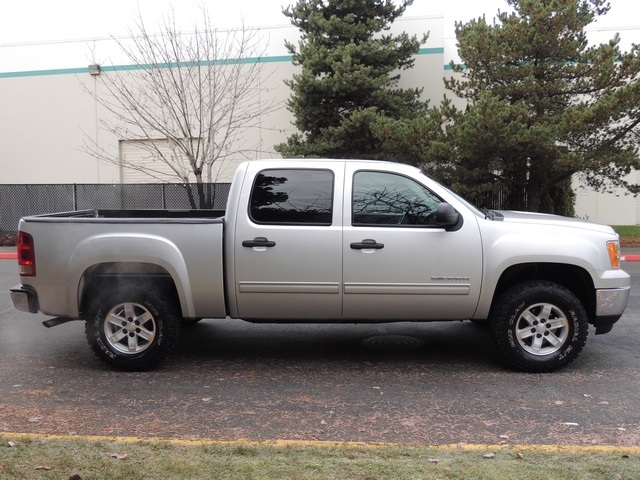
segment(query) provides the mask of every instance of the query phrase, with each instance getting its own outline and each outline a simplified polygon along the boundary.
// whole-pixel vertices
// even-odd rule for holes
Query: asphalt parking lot
[[[501,363],[486,330],[469,322],[452,323],[316,326],[312,325],[255,325],[235,320],[206,320],[184,330],[178,349],[156,372],[128,373],[111,370],[94,357],[85,341],[82,322],[72,322],[48,330],[40,322],[48,317],[15,311],[7,290],[18,281],[14,260],[0,260],[0,432],[264,440],[274,439],[389,442],[434,444],[467,443],[495,443],[571,445],[638,445],[640,441],[640,353],[638,347],[640,311],[640,262],[627,262],[623,266],[632,276],[632,297],[626,313],[610,334],[595,336],[592,329],[584,351],[569,368],[552,374],[524,374],[506,370]],[[375,350],[361,342],[374,335],[400,335],[419,340],[405,348]]]

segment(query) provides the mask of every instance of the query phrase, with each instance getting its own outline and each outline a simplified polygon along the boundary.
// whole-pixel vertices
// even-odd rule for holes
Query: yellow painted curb
[[[419,448],[426,448],[444,450],[477,451],[491,451],[508,450],[554,452],[591,452],[640,454],[640,446],[588,445],[542,445],[534,444],[530,445],[516,444],[407,444],[364,442],[348,442],[297,440],[266,440],[262,441],[242,440],[190,439],[173,438],[110,436],[72,435],[20,433],[0,432],[0,438],[11,440],[23,438],[38,440],[81,440],[91,442],[113,442],[125,444],[142,443],[163,443],[186,446],[221,445],[269,446],[276,447],[354,448],[369,448],[373,449],[390,447]]]

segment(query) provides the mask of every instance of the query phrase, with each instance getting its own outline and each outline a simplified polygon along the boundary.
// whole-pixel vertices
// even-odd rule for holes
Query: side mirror
[[[453,207],[453,206],[445,202],[443,202],[438,205],[436,213],[436,223],[440,226],[445,227],[453,227],[458,223],[460,219],[460,215]]]

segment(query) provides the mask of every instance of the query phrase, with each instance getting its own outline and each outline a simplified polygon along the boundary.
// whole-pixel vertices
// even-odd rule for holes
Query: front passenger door
[[[345,221],[343,246],[344,264],[344,319],[413,320],[468,318],[473,315],[478,301],[481,286],[482,258],[481,241],[477,221],[469,214],[456,229],[446,229],[436,224],[436,209],[443,200],[415,179],[394,172],[368,171],[349,166],[346,174],[349,179],[349,168],[353,168],[353,182],[350,190],[351,208],[345,207]]]

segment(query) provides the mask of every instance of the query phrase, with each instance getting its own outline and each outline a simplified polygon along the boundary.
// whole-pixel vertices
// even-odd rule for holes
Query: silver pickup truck
[[[155,368],[177,343],[182,323],[205,318],[235,318],[253,322],[330,323],[470,320],[487,323],[497,349],[510,367],[523,371],[548,372],[568,365],[584,347],[590,323],[598,335],[609,331],[624,311],[630,294],[630,277],[619,266],[619,239],[610,227],[558,216],[506,211],[481,211],[415,168],[388,162],[341,160],[259,160],[240,164],[233,181],[225,211],[124,211],[92,210],[25,217],[19,223],[18,261],[22,283],[10,290],[16,309],[58,317],[43,322],[49,327],[73,319],[86,319],[86,337],[94,352],[110,365],[130,371]]]

